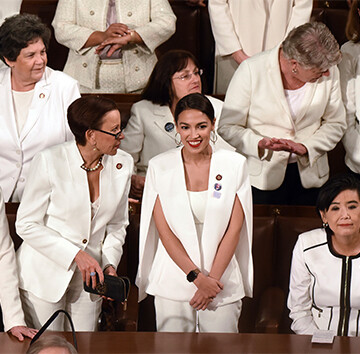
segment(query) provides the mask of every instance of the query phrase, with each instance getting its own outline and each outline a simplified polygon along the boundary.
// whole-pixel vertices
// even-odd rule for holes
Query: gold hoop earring
[[[182,144],[180,134],[177,132],[176,131],[175,138],[175,142],[178,148],[181,144]]]
[[[218,138],[218,137],[215,131],[213,129],[210,134],[210,141],[214,144],[215,144]]]

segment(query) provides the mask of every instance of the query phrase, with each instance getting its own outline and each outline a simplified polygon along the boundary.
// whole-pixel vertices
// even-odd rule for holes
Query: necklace
[[[98,161],[98,162],[95,167],[91,168],[86,167],[85,164],[82,164],[80,167],[87,172],[91,172],[95,171],[99,169],[102,163],[102,157],[101,155]]]

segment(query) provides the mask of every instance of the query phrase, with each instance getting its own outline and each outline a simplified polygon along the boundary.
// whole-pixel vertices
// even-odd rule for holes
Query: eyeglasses
[[[183,76],[174,77],[174,79],[179,79],[183,81],[189,81],[192,77],[193,75],[198,76],[202,76],[203,72],[203,69],[198,69],[191,73],[191,72],[187,74],[181,75]]]
[[[112,133],[99,129],[97,129],[93,128],[93,130],[99,131],[106,134],[110,135],[114,137],[118,140],[120,137],[123,131],[123,129],[119,129],[121,130],[117,133],[116,134]]]

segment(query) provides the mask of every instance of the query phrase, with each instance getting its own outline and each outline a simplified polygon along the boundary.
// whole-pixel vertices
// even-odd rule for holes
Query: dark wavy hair
[[[68,122],[70,129],[74,135],[77,143],[83,146],[86,144],[86,139],[85,134],[88,129],[99,129],[101,128],[103,116],[107,113],[114,110],[119,110],[116,104],[113,100],[100,96],[89,95],[77,99],[68,107],[67,114]]]
[[[358,0],[353,0],[352,3],[350,10],[348,14],[348,17],[346,25],[346,31],[345,31],[347,39],[352,41],[356,43],[360,41],[360,20],[359,15],[360,5],[360,1]]]
[[[32,42],[38,38],[41,38],[47,50],[48,49],[51,35],[51,31],[41,20],[38,16],[30,14],[18,14],[5,19],[4,23],[0,27],[0,58],[5,63],[5,58],[11,61],[15,61],[19,55],[21,50],[27,47]]]
[[[176,106],[174,116],[175,123],[177,124],[179,115],[184,111],[192,109],[197,110],[205,114],[213,124],[215,118],[214,109],[209,99],[205,95],[198,93],[192,93],[180,99]]]
[[[147,84],[142,93],[142,99],[148,100],[155,104],[164,105],[171,105],[172,99],[171,79],[174,74],[186,68],[189,60],[193,61],[196,67],[199,67],[199,63],[192,53],[184,50],[170,50],[160,57],[153,70],[147,83]]]

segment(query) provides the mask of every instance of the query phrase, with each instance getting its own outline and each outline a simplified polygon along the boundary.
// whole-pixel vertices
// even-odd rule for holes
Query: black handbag
[[[84,290],[87,292],[110,298],[121,302],[126,303],[129,295],[130,289],[130,281],[128,277],[122,276],[118,277],[104,274],[104,282],[102,285],[99,280],[98,274],[96,274],[96,285],[94,289],[90,286],[87,286],[84,281]]]

